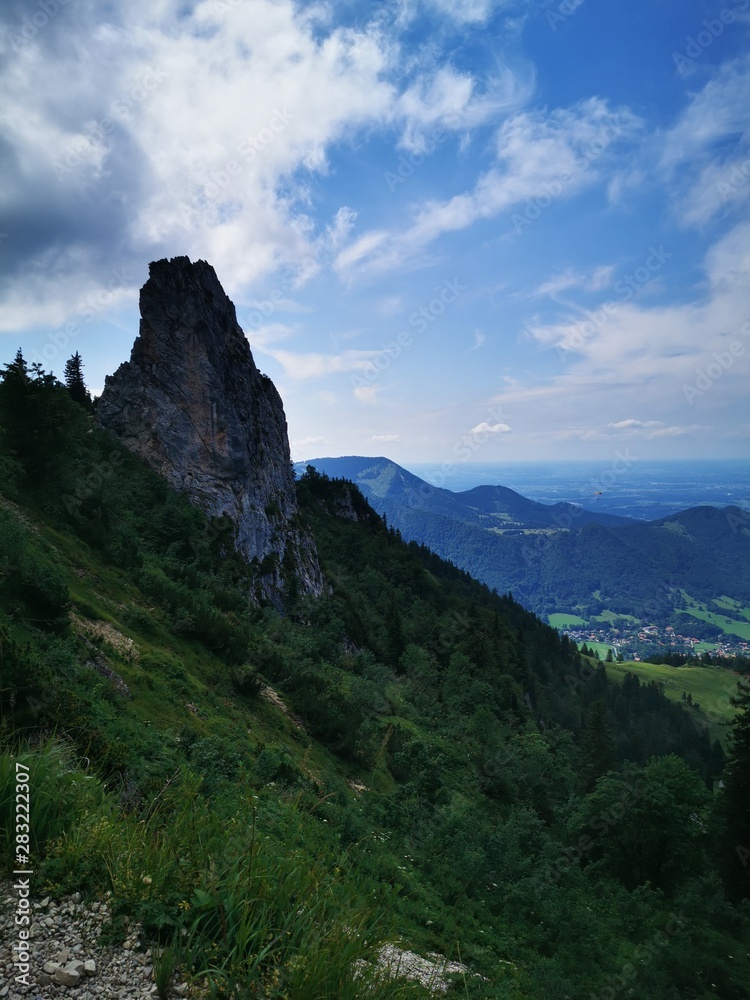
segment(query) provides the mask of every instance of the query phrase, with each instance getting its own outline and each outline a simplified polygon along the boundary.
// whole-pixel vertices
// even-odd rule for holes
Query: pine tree
[[[64,380],[65,384],[73,399],[80,405],[86,409],[90,409],[92,405],[91,396],[84,382],[82,359],[77,351],[66,363],[65,367]]]
[[[586,723],[581,743],[584,758],[582,772],[586,792],[592,791],[596,784],[597,779],[612,769],[615,763],[615,746],[613,737],[607,722],[605,706],[601,700],[595,700],[587,714]]]
[[[395,596],[391,593],[389,604],[385,616],[386,638],[386,655],[388,660],[394,667],[398,666],[400,658],[405,649],[406,645],[399,608]]]

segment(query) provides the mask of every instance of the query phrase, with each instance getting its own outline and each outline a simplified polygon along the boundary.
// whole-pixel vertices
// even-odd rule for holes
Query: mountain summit
[[[313,539],[299,524],[285,415],[281,399],[270,378],[259,372],[233,306],[209,263],[178,257],[150,263],[149,278],[140,293],[141,326],[129,360],[108,377],[96,411],[101,424],[116,433],[125,445],[167,479],[172,486],[187,493],[218,525],[230,523],[234,546],[250,562],[257,561],[261,575],[260,594],[278,604],[292,576],[299,591],[321,593],[322,579]]]

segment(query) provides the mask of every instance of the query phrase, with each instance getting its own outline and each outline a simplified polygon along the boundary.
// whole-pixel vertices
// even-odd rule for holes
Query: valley
[[[750,648],[750,515],[743,508],[699,506],[648,522],[563,502],[544,504],[528,499],[503,486],[480,486],[456,493],[433,486],[385,458],[312,459],[311,464],[330,475],[350,478],[357,483],[373,505],[407,539],[424,544],[501,593],[510,592],[524,605],[578,642],[599,643],[628,659],[643,658],[659,651],[675,650],[699,653],[711,650],[725,656],[747,655]]]

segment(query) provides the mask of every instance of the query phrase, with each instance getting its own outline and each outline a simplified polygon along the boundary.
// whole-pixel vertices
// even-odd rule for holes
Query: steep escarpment
[[[299,523],[286,422],[281,398],[269,377],[259,372],[233,306],[209,263],[180,257],[152,263],[140,296],[141,324],[130,358],[108,377],[96,411],[101,424],[117,434],[125,445],[167,479],[172,486],[187,493],[218,524],[229,524],[234,546],[249,562],[259,565],[261,594],[278,604],[291,581],[299,591],[320,594],[323,583],[313,540]]]

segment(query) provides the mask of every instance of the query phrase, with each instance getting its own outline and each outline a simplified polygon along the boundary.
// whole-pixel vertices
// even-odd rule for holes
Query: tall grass
[[[13,835],[14,762],[19,759],[30,769],[37,880],[50,892],[82,890],[97,894],[111,892],[111,912],[140,921],[154,948],[165,947],[155,963],[158,990],[163,994],[177,962],[212,997],[263,997],[296,1000],[384,1000],[393,997],[430,996],[422,987],[388,978],[374,959],[386,933],[383,911],[354,903],[362,891],[342,854],[333,856],[308,844],[315,820],[299,811],[289,822],[288,837],[270,836],[259,829],[256,799],[247,785],[236,783],[231,797],[211,801],[199,793],[201,779],[189,773],[177,774],[140,814],[123,813],[111,792],[76,766],[72,752],[62,744],[50,741],[16,754],[0,752],[0,830],[7,843]]]

